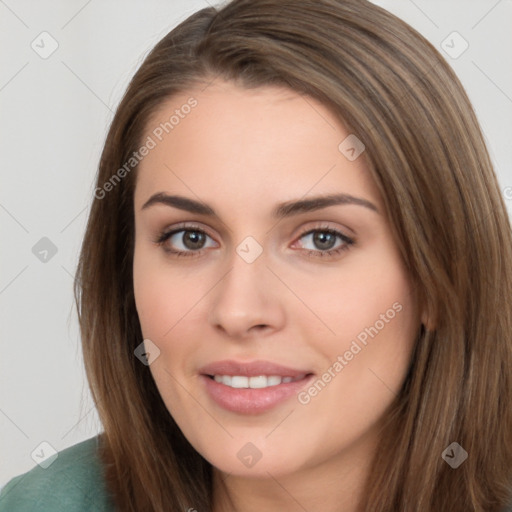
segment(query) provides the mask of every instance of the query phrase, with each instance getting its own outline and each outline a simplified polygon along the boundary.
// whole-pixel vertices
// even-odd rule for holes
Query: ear
[[[434,331],[436,327],[436,323],[433,318],[433,315],[428,312],[427,307],[425,307],[422,311],[421,318],[421,322],[428,331]]]
[[[437,305],[433,304],[429,297],[424,289],[417,287],[415,291],[415,296],[414,296],[416,307],[416,312],[420,314],[421,323],[427,331],[435,331],[437,326]]]

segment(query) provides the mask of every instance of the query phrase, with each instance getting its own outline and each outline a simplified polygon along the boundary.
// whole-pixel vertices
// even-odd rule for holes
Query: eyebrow
[[[272,212],[272,217],[281,218],[297,215],[302,213],[314,211],[336,205],[355,205],[364,207],[379,213],[377,207],[371,202],[363,198],[355,197],[348,194],[332,194],[281,203],[274,208]],[[170,195],[163,192],[159,192],[151,196],[144,204],[140,210],[146,209],[153,205],[161,204],[180,209],[192,213],[209,216],[218,216],[212,207],[206,204],[183,196],[175,195]]]

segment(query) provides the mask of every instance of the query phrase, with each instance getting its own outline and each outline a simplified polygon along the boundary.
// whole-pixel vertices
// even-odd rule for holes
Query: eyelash
[[[318,232],[323,233],[328,233],[336,236],[342,240],[344,244],[337,248],[323,251],[307,249],[305,250],[308,257],[316,258],[329,257],[334,257],[349,249],[355,242],[355,240],[347,236],[339,231],[332,228],[327,228],[318,227],[304,232],[297,238],[299,240],[310,234]],[[196,232],[201,233],[211,238],[209,234],[198,226],[191,225],[189,226],[184,226],[168,231],[161,232],[153,242],[159,246],[163,246],[166,241],[172,236],[181,232]],[[176,257],[190,257],[199,256],[204,249],[184,251],[177,251],[163,247],[164,251],[169,254]]]

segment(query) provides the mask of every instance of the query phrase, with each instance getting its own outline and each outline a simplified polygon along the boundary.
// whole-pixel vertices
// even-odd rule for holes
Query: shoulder
[[[107,494],[104,483],[102,465],[98,455],[99,436],[95,436],[58,452],[56,459],[45,469],[38,465],[28,472],[13,478],[0,490],[0,512],[69,512],[80,511],[111,512],[115,510]]]

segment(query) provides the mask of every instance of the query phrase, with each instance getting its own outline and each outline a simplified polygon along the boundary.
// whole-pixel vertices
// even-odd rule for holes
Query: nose
[[[210,324],[217,330],[234,339],[242,339],[250,337],[256,334],[270,333],[283,328],[285,321],[285,313],[280,283],[273,273],[267,268],[264,253],[251,263],[247,262],[235,252],[230,260],[230,269],[224,277],[212,291],[212,305],[209,316]]]

